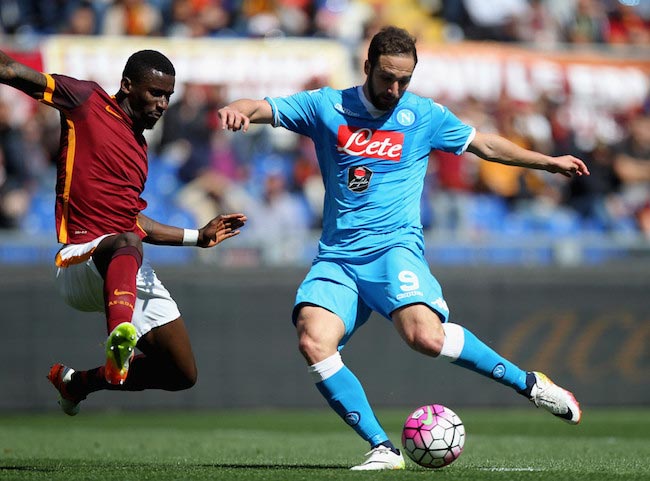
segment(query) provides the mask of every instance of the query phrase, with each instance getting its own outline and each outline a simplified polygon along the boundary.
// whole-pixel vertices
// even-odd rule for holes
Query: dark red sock
[[[136,278],[138,270],[142,262],[142,256],[136,247],[126,246],[115,251],[107,269],[104,285],[104,295],[107,324],[107,332],[110,333],[118,325],[123,322],[130,322],[133,314],[136,297]]]
[[[71,381],[67,386],[68,392],[72,395],[77,397],[84,398],[89,394],[101,390],[111,390],[140,391],[145,389],[145,387],[140,387],[138,381],[133,381],[133,372],[137,370],[137,365],[147,360],[146,356],[142,354],[138,354],[132,359],[129,374],[125,383],[121,385],[113,385],[106,382],[105,377],[105,367],[101,366],[85,371],[76,371],[73,375]]]
[[[68,392],[75,397],[84,398],[91,393],[105,388],[106,383],[105,378],[105,369],[103,366],[86,371],[76,371],[67,386]]]
[[[85,371],[77,371],[73,374],[71,382],[67,386],[67,390],[72,396],[84,399],[87,395],[100,390],[141,391],[148,389],[160,389],[170,391],[177,391],[190,388],[194,381],[185,376],[178,367],[169,361],[138,353],[131,362],[128,375],[124,384],[114,385],[107,383],[105,379],[105,367],[101,366]]]

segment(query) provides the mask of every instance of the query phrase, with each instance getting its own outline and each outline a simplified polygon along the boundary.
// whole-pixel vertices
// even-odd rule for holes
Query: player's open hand
[[[553,173],[559,173],[567,177],[571,177],[575,175],[579,176],[586,175],[591,175],[585,163],[581,160],[571,155],[563,155],[565,156],[553,157],[552,159],[552,163],[548,165],[546,170]]]
[[[221,128],[233,131],[237,131],[241,130],[246,133],[250,124],[250,119],[245,115],[237,110],[227,106],[218,110],[218,114],[220,121]]]
[[[248,219],[244,214],[239,213],[235,214],[228,214],[220,215],[211,220],[205,227],[199,229],[199,235],[197,243],[198,247],[207,248],[212,247],[227,239],[235,236],[240,233],[240,229]]]

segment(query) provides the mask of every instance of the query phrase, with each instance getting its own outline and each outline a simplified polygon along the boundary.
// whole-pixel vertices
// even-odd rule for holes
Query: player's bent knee
[[[299,352],[308,360],[313,354],[317,352],[317,343],[313,342],[313,340],[307,336],[299,336],[298,348]]]
[[[440,355],[444,341],[444,337],[438,336],[419,336],[415,335],[405,339],[408,345],[414,350],[429,356],[436,357]]]
[[[196,368],[192,370],[179,371],[174,381],[174,386],[173,390],[177,391],[186,390],[192,388],[196,383],[198,378],[198,374]]]
[[[316,341],[308,336],[304,335],[299,338],[298,347],[299,351],[307,361],[309,364],[313,364],[331,355],[332,348],[322,343]]]
[[[142,241],[138,235],[131,232],[128,232],[117,235],[114,242],[115,248],[118,248],[130,246],[141,248],[142,244]]]
[[[196,384],[198,377],[198,371],[195,365],[193,367],[185,372],[184,373],[184,380],[186,387],[186,388],[190,388],[194,386]]]

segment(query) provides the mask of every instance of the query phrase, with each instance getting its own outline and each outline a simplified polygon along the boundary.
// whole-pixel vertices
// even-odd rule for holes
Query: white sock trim
[[[312,377],[316,383],[324,381],[335,374],[344,367],[344,365],[339,351],[327,358],[308,367],[308,372]]]
[[[460,355],[464,346],[464,331],[461,326],[453,323],[443,323],[443,328],[445,332],[445,339],[441,351],[440,356],[450,361],[456,360]]]

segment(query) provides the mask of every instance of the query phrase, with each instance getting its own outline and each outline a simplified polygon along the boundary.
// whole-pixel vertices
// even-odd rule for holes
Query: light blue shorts
[[[440,284],[430,271],[422,253],[402,246],[396,246],[369,257],[365,257],[363,262],[339,259],[317,259],[298,289],[294,306],[294,324],[296,319],[297,307],[302,304],[309,304],[322,307],[338,315],[345,323],[345,334],[338,347],[342,348],[355,331],[367,321],[373,310],[389,320],[393,311],[403,306],[419,303],[425,304],[438,313],[444,322],[448,319],[449,311],[443,297]]]

